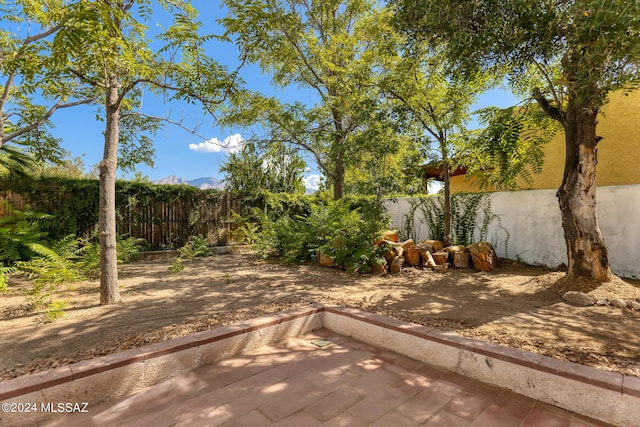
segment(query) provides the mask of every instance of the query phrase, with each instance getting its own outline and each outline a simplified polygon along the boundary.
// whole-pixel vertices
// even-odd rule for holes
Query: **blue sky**
[[[206,141],[177,127],[169,125],[155,136],[155,167],[151,168],[146,165],[137,165],[136,170],[154,180],[173,175],[189,180],[204,177],[222,178],[219,169],[227,154],[223,151],[215,150],[216,144],[206,144]],[[62,139],[62,146],[74,156],[81,156],[88,170],[102,158],[104,140],[103,136],[104,122],[96,121],[96,107],[76,107],[70,109],[57,111],[52,120],[56,127],[53,132],[58,137]],[[148,95],[144,100],[144,112],[161,116],[170,115],[174,121],[182,119],[185,126],[192,128],[199,124],[198,133],[207,139],[218,142],[227,140],[235,144],[244,137],[249,137],[240,129],[224,129],[216,126],[213,119],[206,116],[198,106],[177,102],[166,104]],[[258,66],[250,64],[245,66],[242,71],[242,78],[251,89],[260,90],[267,94],[276,96],[287,102],[298,100],[306,102],[313,98],[309,91],[296,88],[278,89],[270,86],[270,76],[262,74]],[[198,9],[206,31],[221,34],[224,30],[214,22],[225,14],[216,1],[206,0],[193,0],[192,5]],[[506,107],[514,104],[518,101],[507,91],[496,89],[482,95],[474,109],[492,105]],[[226,65],[233,70],[237,63],[237,49],[232,43],[216,43],[211,49],[210,53],[218,62]],[[308,176],[319,174],[314,164],[309,164]],[[152,20],[149,25],[156,25]]]

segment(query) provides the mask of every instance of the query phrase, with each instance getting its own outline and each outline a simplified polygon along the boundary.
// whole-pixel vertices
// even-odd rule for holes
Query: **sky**
[[[145,113],[163,116],[170,116],[172,120],[181,120],[184,126],[197,129],[197,133],[205,139],[174,126],[168,125],[158,132],[154,139],[155,156],[153,169],[144,164],[136,165],[136,171],[152,180],[156,180],[173,175],[189,180],[205,177],[222,178],[219,169],[229,152],[239,149],[242,139],[249,137],[244,129],[221,128],[196,105],[190,105],[176,101],[166,104],[150,95],[145,95],[143,109]],[[97,108],[81,106],[59,111],[51,118],[56,128],[52,131],[55,136],[62,139],[62,147],[74,157],[81,157],[88,171],[102,159],[104,140],[103,134],[104,122],[96,120]],[[307,90],[294,87],[283,89],[271,86],[269,75],[263,74],[257,65],[249,64],[243,67],[240,75],[250,89],[259,90],[267,95],[276,96],[285,102],[309,102],[314,96]],[[195,0],[191,3],[200,12],[200,19],[205,25],[204,31],[220,34],[224,31],[215,21],[225,16],[217,1],[205,0]],[[472,110],[488,106],[508,107],[518,102],[507,90],[495,89],[480,96]],[[232,69],[236,68],[238,52],[232,43],[217,42],[208,53],[218,62]],[[311,161],[305,176],[305,185],[313,190],[319,182],[319,169]],[[119,173],[120,177],[129,178],[134,175]],[[220,143],[230,146],[227,150],[221,149]],[[149,27],[157,23],[150,21]]]

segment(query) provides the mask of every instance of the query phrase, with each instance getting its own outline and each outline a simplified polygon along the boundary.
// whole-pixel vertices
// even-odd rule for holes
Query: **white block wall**
[[[516,260],[518,259],[530,264],[554,267],[567,262],[566,249],[561,222],[560,212],[555,190],[530,190],[522,191],[490,193],[492,213],[500,217],[489,225],[486,240],[492,243],[499,257]],[[640,185],[598,187],[597,193],[598,213],[599,224],[609,251],[609,256],[612,269],[615,274],[625,277],[640,277]],[[410,200],[401,198],[387,203],[387,210],[393,220],[393,227],[402,230],[405,224],[405,217],[411,206]],[[421,212],[417,209],[414,220],[414,232],[418,240],[429,239],[429,231]]]

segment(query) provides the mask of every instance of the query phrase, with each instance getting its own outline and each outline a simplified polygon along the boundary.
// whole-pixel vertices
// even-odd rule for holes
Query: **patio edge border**
[[[324,327],[333,331],[407,356],[426,363],[487,383],[605,422],[620,425],[640,427],[640,378],[602,370],[461,336],[455,333],[406,322],[351,308],[315,304],[173,339],[92,359],[53,369],[0,382],[0,402],[65,402],[83,400],[94,404],[126,395],[193,369],[254,349]],[[0,413],[1,423],[18,420],[15,413]],[[95,383],[108,385],[114,389],[106,393]],[[39,413],[40,421],[51,415]]]

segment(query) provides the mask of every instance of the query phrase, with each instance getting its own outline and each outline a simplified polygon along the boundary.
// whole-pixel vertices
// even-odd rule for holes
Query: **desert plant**
[[[177,273],[181,272],[185,268],[180,257],[176,257],[176,258],[171,265],[167,270],[173,273]]]
[[[248,216],[242,216],[234,212],[232,217],[233,237],[233,242],[252,244],[258,239],[257,235],[259,232],[259,226],[256,222],[252,221],[252,218]]]
[[[334,259],[336,265],[343,267],[352,272],[360,271],[365,272],[373,264],[382,262],[381,254],[372,244],[388,225],[388,217],[384,216],[375,201],[363,203],[357,207],[353,207],[353,201],[348,200],[324,201],[311,204],[308,215],[282,215],[276,220],[271,220],[267,214],[256,209],[253,214],[261,226],[254,247],[264,254],[274,254],[290,262],[303,262],[313,259],[319,252]]]
[[[190,236],[186,244],[182,247],[178,249],[181,255],[188,259],[191,259],[195,257],[204,257],[210,255],[210,250],[206,239],[198,236]]]

